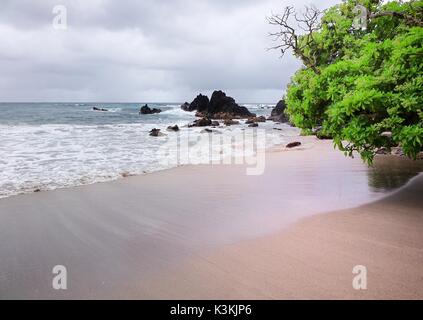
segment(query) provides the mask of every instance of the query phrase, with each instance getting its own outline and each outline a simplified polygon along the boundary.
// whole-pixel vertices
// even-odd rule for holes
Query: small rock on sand
[[[292,142],[288,144],[287,143],[286,148],[292,148],[296,147],[301,146],[301,142]]]

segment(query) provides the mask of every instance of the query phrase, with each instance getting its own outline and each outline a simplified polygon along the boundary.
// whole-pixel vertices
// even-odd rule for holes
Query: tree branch
[[[291,6],[287,6],[282,15],[274,14],[267,18],[270,25],[274,25],[280,28],[279,32],[270,33],[268,34],[274,38],[273,40],[279,44],[270,48],[271,49],[277,49],[281,51],[282,57],[289,50],[291,50],[303,61],[304,65],[312,69],[317,74],[321,73],[319,69],[318,70],[315,54],[312,58],[305,53],[305,49],[310,47],[314,41],[312,33],[320,29],[320,22],[319,20],[321,13],[316,7],[306,7],[306,12],[300,17]],[[306,33],[303,35],[298,35],[294,27],[288,22],[291,18],[295,19],[298,27]],[[305,44],[300,47],[300,36],[301,40],[305,39]]]
[[[403,13],[392,11],[387,11],[385,12],[381,12],[372,14],[368,17],[371,19],[375,19],[380,17],[384,17],[388,16],[400,18],[405,20],[407,24],[415,26],[418,26],[423,27],[423,21],[420,19]]]

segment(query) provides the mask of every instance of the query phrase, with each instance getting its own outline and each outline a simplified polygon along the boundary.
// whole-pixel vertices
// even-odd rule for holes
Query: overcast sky
[[[61,0],[2,0],[0,14],[0,101],[99,101],[122,102],[177,102],[190,101],[200,92],[208,94],[215,89],[222,89],[241,102],[275,102],[281,97],[288,82],[300,63],[290,55],[280,59],[277,51],[266,51],[273,43],[267,35],[272,29],[265,20],[273,12],[281,12],[286,5],[292,5],[298,8],[311,3],[322,9],[340,1],[332,0],[168,0]],[[67,8],[67,30],[53,29],[53,7],[60,4]]]

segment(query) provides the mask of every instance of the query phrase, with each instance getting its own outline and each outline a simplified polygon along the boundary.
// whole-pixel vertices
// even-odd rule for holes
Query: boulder
[[[217,121],[212,121],[211,126],[215,127],[219,127],[220,125],[221,124]]]
[[[196,115],[197,117],[201,117],[208,116],[212,118],[213,119],[225,120],[236,119],[242,119],[247,117],[231,113],[224,112],[220,112],[212,115],[204,112],[197,112]]]
[[[142,107],[141,108],[139,112],[141,114],[145,115],[152,114],[156,114],[161,112],[162,110],[155,108],[151,109],[147,104]]]
[[[400,156],[404,156],[404,153],[402,148],[398,146],[399,147],[395,147],[391,148],[391,154],[393,155]]]
[[[239,106],[232,97],[227,96],[223,91],[219,90],[220,91],[214,91],[210,100],[209,101],[208,97],[201,94],[196,97],[191,104],[184,103],[181,107],[182,109],[188,111],[197,111],[196,116],[201,117],[208,117],[212,119],[226,119],[255,117],[255,114],[251,113],[246,107]]]
[[[190,105],[188,102],[185,102],[185,103],[181,105],[181,109],[185,111],[189,111]]]
[[[191,124],[187,127],[201,127],[210,126],[212,125],[212,121],[209,118],[205,117],[197,120],[196,120]]]
[[[226,126],[237,125],[241,122],[235,120],[229,119],[228,119],[224,121],[224,123]]]
[[[301,142],[292,142],[288,144],[287,143],[286,148],[292,148],[296,147],[301,146]]]
[[[233,115],[233,116],[246,118],[256,116],[250,112],[246,107],[239,106],[232,97],[227,96],[223,91],[219,90],[220,91],[214,91],[210,100],[208,111],[209,114],[214,115],[220,113],[225,113]]]
[[[280,100],[275,107],[271,112],[271,116],[267,119],[276,122],[289,122],[289,118],[288,117],[285,113],[286,105],[284,100]]]
[[[92,111],[93,110],[94,111],[98,111],[107,112],[108,110],[103,108],[93,107]]]
[[[179,125],[175,125],[173,126],[168,126],[167,129],[168,131],[172,131],[176,132],[180,130],[178,126]]]
[[[389,151],[386,147],[382,147],[377,149],[376,148],[375,153],[378,155],[385,155],[390,154],[390,149]]]
[[[252,123],[247,126],[249,127],[258,127],[259,126],[258,123]]]
[[[160,132],[162,130],[155,128],[154,128],[150,131],[149,135],[155,137],[164,136],[164,134]]]
[[[246,122],[244,123],[248,124],[251,124],[259,122],[266,122],[266,118],[264,116],[260,116],[258,117],[252,117],[248,118]]]
[[[190,112],[193,111],[203,112],[208,110],[207,109],[209,104],[209,99],[207,96],[200,94],[190,103],[191,104],[185,103],[181,106],[183,110]]]
[[[200,133],[212,133],[213,131],[213,130],[206,128],[207,129],[203,129]]]
[[[212,121],[208,118],[203,118],[196,121],[197,126],[202,127],[206,126],[210,126],[212,125]]]

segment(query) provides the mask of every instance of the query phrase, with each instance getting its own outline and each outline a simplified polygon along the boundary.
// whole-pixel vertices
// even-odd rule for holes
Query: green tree
[[[384,4],[380,1],[360,1],[360,5],[365,8],[362,22],[363,28],[353,28],[359,13],[356,1],[348,0],[323,12],[309,7],[301,17],[291,8],[287,8],[283,15],[275,15],[269,18],[270,23],[279,27],[278,32],[272,34],[279,43],[275,48],[281,49],[283,55],[289,49],[304,62],[304,67],[297,71],[291,80],[286,93],[287,112],[292,123],[306,131],[320,127],[324,135],[333,137],[335,145],[347,155],[352,156],[356,150],[364,160],[371,163],[376,151],[381,147],[389,148],[400,145],[407,156],[414,158],[423,148],[423,1],[412,1],[404,3],[395,1]],[[295,22],[304,31],[300,34],[296,34]]]

